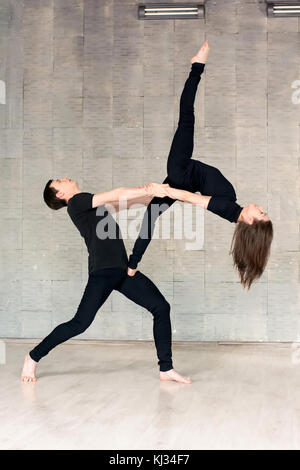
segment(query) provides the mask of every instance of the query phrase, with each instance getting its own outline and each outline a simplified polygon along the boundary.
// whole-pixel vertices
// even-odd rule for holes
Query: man
[[[134,277],[127,276],[128,259],[119,226],[111,215],[108,209],[119,210],[121,206],[127,208],[136,203],[148,204],[154,196],[159,197],[165,197],[168,185],[152,183],[148,185],[135,188],[120,187],[106,192],[95,194],[84,192],[78,188],[77,182],[66,178],[58,180],[49,180],[44,189],[44,200],[51,209],[57,210],[67,206],[67,211],[71,219],[85,241],[89,255],[88,262],[89,277],[84,293],[76,313],[72,319],[57,326],[48,336],[26,355],[22,372],[21,380],[25,382],[33,382],[37,380],[35,374],[37,363],[55,347],[72,337],[84,332],[92,322],[96,314],[113,290],[117,290],[133,301],[151,312],[154,320],[153,327],[154,338],[160,370],[160,380],[173,380],[184,383],[191,383],[191,379],[180,375],[173,368],[172,360],[171,341],[170,305],[158,289],[148,277],[138,271]]]

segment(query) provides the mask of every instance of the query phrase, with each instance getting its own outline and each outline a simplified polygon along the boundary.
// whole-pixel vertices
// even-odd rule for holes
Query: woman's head
[[[252,203],[249,204],[249,205],[244,208],[243,208],[240,219],[241,220],[246,223],[251,225],[255,220],[260,221],[265,221],[265,222],[270,220],[267,214],[264,210],[263,207]]]
[[[233,257],[234,266],[238,271],[242,285],[250,289],[252,283],[262,275],[268,260],[270,252],[270,248],[273,237],[273,226],[270,220],[260,220],[254,219],[251,224],[244,222],[238,222],[235,229],[231,245],[230,253]]]

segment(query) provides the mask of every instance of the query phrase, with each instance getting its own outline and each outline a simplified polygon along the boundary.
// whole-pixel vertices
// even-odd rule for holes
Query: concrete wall
[[[190,59],[207,37],[212,50],[195,102],[196,124],[194,157],[219,168],[234,185],[241,205],[252,202],[264,205],[273,221],[275,233],[268,269],[248,293],[242,289],[228,253],[234,225],[210,213],[204,213],[204,246],[198,251],[185,250],[185,240],[153,240],[140,267],[159,287],[172,306],[173,340],[292,341],[298,339],[300,306],[299,287],[299,141],[300,106],[292,102],[293,82],[300,79],[300,24],[298,18],[266,19],[264,2],[239,0],[207,0],[205,20],[138,21],[136,0],[2,0],[0,8],[0,79],[6,82],[6,104],[0,104],[0,213],[1,217],[0,240],[0,336],[6,337],[42,338],[59,323],[70,319],[75,313],[87,281],[87,252],[83,241],[64,210],[53,212],[43,203],[42,192],[47,179],[67,176],[78,180],[81,190],[98,192],[122,185],[135,186],[151,181],[162,181],[166,174],[166,160],[177,123],[180,93],[190,68]],[[152,316],[116,292],[106,302],[92,325],[80,338],[119,339],[152,339]],[[134,240],[125,240],[129,254]]]

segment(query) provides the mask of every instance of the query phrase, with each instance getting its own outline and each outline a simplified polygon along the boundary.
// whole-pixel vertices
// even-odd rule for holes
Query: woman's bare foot
[[[190,384],[193,381],[188,377],[184,377],[182,376],[173,369],[170,370],[165,372],[160,371],[160,380],[165,381],[173,381]]]
[[[37,362],[32,359],[29,354],[26,354],[23,367],[21,379],[22,382],[36,382],[37,378],[35,377],[35,373]]]
[[[207,58],[209,53],[210,48],[208,42],[208,40],[206,40],[201,47],[196,55],[191,58],[191,63],[198,62],[202,63],[206,63]]]

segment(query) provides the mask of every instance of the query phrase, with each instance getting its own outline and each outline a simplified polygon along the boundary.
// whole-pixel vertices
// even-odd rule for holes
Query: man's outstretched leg
[[[137,304],[145,308],[153,314],[153,332],[156,349],[157,351],[158,363],[160,370],[160,380],[172,380],[183,383],[192,383],[190,377],[183,377],[173,369],[172,356],[172,342],[170,316],[170,306],[159,290],[151,280],[139,271],[132,277],[128,275],[119,287],[115,289]]]
[[[22,372],[21,379],[24,382],[36,382],[35,372],[37,364],[41,358],[48,354],[54,347],[66,341],[72,337],[76,336],[84,332],[90,325],[99,309],[108,297],[116,285],[118,285],[124,277],[124,269],[118,268],[105,268],[89,275],[88,283],[87,284],[76,314],[70,321],[58,325],[48,336],[26,355]]]
[[[168,176],[170,184],[185,185],[188,166],[193,153],[194,139],[194,125],[195,121],[194,110],[194,103],[197,90],[209,51],[208,41],[205,41],[201,48],[195,56],[191,58],[192,68],[186,81],[180,99],[180,112],[178,126],[174,136],[168,158],[167,167]]]

